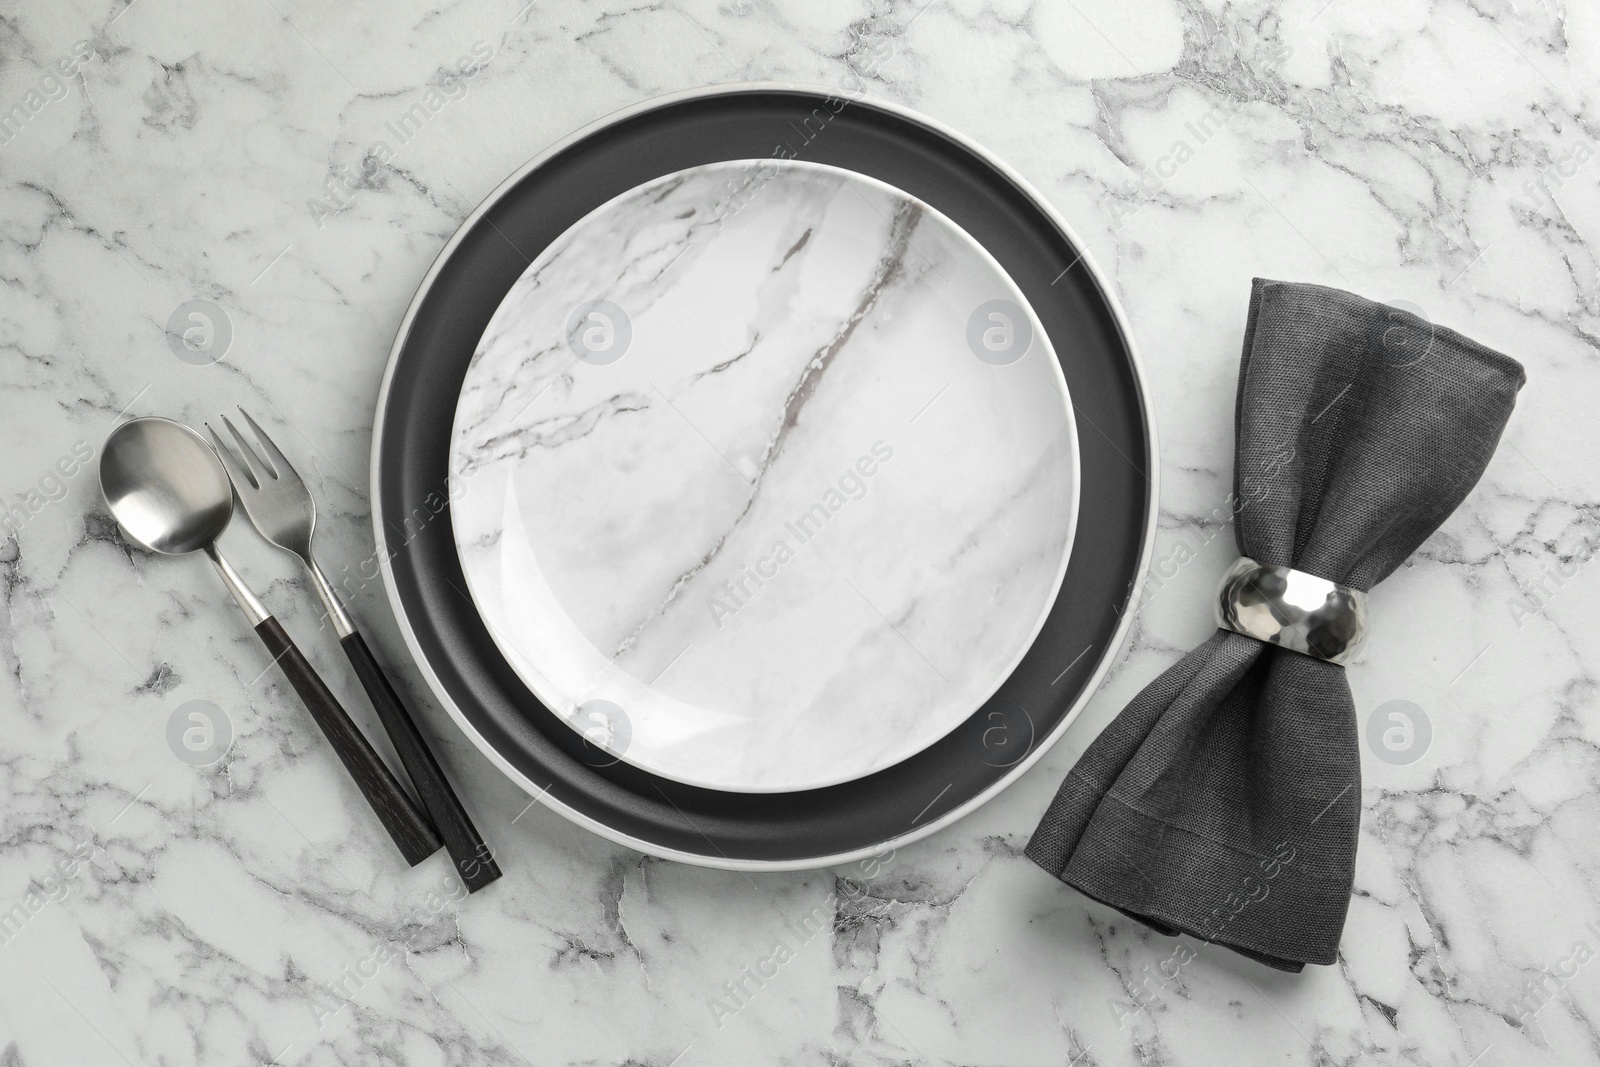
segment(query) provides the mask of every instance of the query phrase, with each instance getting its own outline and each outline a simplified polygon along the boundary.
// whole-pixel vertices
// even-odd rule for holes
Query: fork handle
[[[254,629],[286,676],[409,864],[414,866],[438,850],[441,843],[436,832],[387,767],[274,616],[267,615]]]
[[[423,803],[440,832],[468,892],[475,892],[501,877],[502,872],[439,765],[414,720],[358,630],[341,638],[341,645],[363,685]]]

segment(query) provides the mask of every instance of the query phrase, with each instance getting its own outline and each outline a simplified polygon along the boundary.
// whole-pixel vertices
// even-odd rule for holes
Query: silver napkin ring
[[[1292,568],[1262,564],[1242,556],[1226,572],[1219,588],[1215,611],[1219,627],[1341,666],[1352,658],[1367,634],[1367,594]]]

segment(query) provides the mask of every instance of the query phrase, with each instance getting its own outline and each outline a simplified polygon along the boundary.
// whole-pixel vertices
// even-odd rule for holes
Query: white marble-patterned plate
[[[607,753],[665,778],[724,791],[775,792],[823,787],[863,777],[914,755],[959,726],[997,690],[1033,642],[1058,592],[1070,551],[1078,497],[1077,438],[1064,378],[1044,329],[996,260],[945,216],[889,185],[833,166],[771,160],[709,164],[657,178],[593,210],[537,256],[503,300],[472,356],[454,418],[450,471],[454,536],[473,601],[500,651],[535,696]]]

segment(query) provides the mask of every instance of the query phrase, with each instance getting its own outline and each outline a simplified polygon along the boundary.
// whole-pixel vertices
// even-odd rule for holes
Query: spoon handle
[[[442,847],[438,833],[413,802],[278,621],[269,614],[255,625],[255,630],[306,706],[409,864],[415,866]]]

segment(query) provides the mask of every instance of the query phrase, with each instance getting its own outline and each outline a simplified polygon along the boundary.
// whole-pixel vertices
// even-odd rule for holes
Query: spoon
[[[203,550],[214,565],[230,593],[288,679],[407,860],[413,866],[442,847],[438,835],[288,635],[221,554],[215,543],[232,520],[233,486],[212,447],[186,426],[165,418],[143,417],[118,425],[106,439],[99,462],[103,498],[127,537],[140,546],[163,555],[181,555]]]

